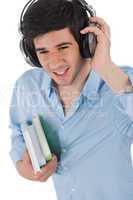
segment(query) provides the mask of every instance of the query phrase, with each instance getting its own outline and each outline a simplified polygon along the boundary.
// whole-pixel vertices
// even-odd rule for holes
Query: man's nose
[[[50,54],[49,60],[49,64],[51,68],[56,68],[61,65],[62,61],[62,57],[60,52],[54,52]]]

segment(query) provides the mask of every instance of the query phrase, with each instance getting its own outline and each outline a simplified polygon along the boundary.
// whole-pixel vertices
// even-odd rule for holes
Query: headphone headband
[[[24,7],[21,14],[20,19],[23,20],[23,17],[25,13],[27,10],[28,9],[36,2],[39,0],[29,0]]]
[[[90,5],[88,5],[88,3],[84,0],[78,0],[81,4],[83,7],[84,8],[89,12],[91,16],[96,16],[96,12],[94,8]]]
[[[24,15],[26,12],[34,3],[38,2],[38,0],[29,0],[24,7],[21,14],[20,19],[20,30],[23,35],[22,24]],[[79,3],[80,1],[80,3],[84,9],[88,11],[91,17],[96,16],[96,12],[94,8],[90,5],[88,5],[88,3],[84,0],[77,0]],[[72,0],[65,0],[68,1],[72,2]]]
[[[24,16],[28,9],[31,8],[32,5],[39,1],[40,0],[29,0],[24,7],[20,16],[20,21],[19,32],[21,33],[22,37],[21,41],[20,42],[20,49],[27,63],[31,65],[32,66],[42,67],[39,62],[36,55],[35,54],[32,49],[28,46],[26,38],[24,36],[23,26],[23,22]],[[81,54],[83,58],[88,58],[93,56],[95,51],[97,41],[96,36],[92,33],[88,33],[90,34],[83,35],[81,38],[79,43],[80,49]],[[87,5],[89,4],[84,0],[77,0],[85,11],[89,13],[90,17],[96,16],[96,12],[91,5]],[[73,0],[65,0],[68,1],[73,2]],[[87,24],[90,25],[89,21],[88,20]]]

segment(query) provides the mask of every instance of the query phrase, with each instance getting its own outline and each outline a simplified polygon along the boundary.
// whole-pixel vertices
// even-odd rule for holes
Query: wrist
[[[115,93],[122,93],[126,92],[126,93],[132,90],[132,87],[127,74],[122,71],[122,69],[121,69],[115,64],[111,61],[101,66],[97,67],[95,71],[100,75],[100,76],[107,84],[112,90]]]
[[[92,62],[92,67],[95,71],[99,73],[99,76],[101,74],[102,75],[106,74],[114,65],[114,63],[110,60],[107,62],[100,63],[100,62],[97,64],[93,64]]]

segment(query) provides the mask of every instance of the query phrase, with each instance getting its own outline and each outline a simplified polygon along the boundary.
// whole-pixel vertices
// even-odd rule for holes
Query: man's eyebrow
[[[63,42],[61,43],[56,45],[55,47],[60,47],[66,45],[72,45],[72,43],[70,42]],[[35,48],[36,53],[38,51],[43,51],[48,50],[44,47],[40,47],[42,48]]]

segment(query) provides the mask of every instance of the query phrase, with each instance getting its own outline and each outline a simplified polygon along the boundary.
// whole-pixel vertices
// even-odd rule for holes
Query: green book
[[[39,115],[37,115],[33,117],[32,123],[34,128],[39,142],[44,156],[47,162],[48,161],[52,159],[52,155],[49,145],[47,141],[47,139],[45,135],[45,133],[42,127],[40,120]]]
[[[51,124],[50,124],[44,120],[43,113],[41,114],[39,114],[39,118],[43,129],[47,140],[48,144],[50,148],[51,152],[57,156],[58,160],[60,160],[61,151],[61,147],[59,138],[57,134],[54,130],[52,126],[51,128]]]

